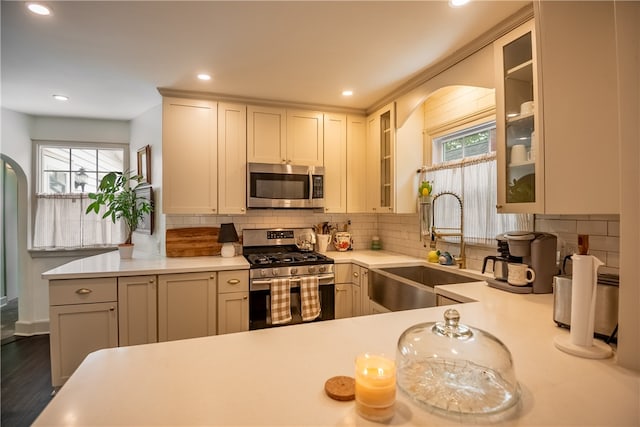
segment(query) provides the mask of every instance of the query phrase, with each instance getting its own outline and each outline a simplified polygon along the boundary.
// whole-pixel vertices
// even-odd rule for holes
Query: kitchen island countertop
[[[195,339],[101,350],[89,355],[58,393],[33,425],[40,426],[63,425],[128,425],[321,426],[352,426],[375,425],[357,416],[353,402],[339,402],[329,399],[323,391],[324,382],[334,375],[353,375],[355,355],[367,351],[395,355],[397,341],[402,332],[416,323],[441,320],[445,307],[435,307],[290,326]],[[569,332],[556,327],[552,320],[552,295],[518,295],[494,289],[481,282],[437,287],[437,292],[461,301],[478,301],[455,305],[461,315],[461,322],[484,329],[498,337],[511,351],[522,394],[519,404],[509,412],[486,419],[450,417],[434,414],[416,405],[403,392],[398,392],[396,414],[389,424],[404,426],[490,424],[513,426],[558,426],[563,425],[636,426],[640,424],[640,374],[619,367],[613,358],[602,360],[581,359],[554,348],[553,337]]]

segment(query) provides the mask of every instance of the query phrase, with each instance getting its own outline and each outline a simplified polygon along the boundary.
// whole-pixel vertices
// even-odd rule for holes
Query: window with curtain
[[[103,219],[101,214],[85,214],[86,208],[90,201],[86,194],[96,191],[103,176],[112,171],[124,172],[127,161],[128,146],[120,144],[97,145],[93,144],[65,144],[40,142],[35,145],[36,161],[36,208],[33,243],[33,249],[69,249],[106,246],[121,243],[124,237],[124,230],[121,223],[113,224],[110,218]]]
[[[433,182],[434,194],[446,191],[452,192],[462,197],[464,208],[464,233],[466,242],[471,243],[493,245],[498,234],[508,231],[533,229],[533,216],[528,214],[498,214],[496,209],[497,199],[497,165],[495,151],[495,122],[489,122],[433,138],[433,166],[426,168],[426,179]],[[452,197],[443,196],[437,199],[434,207],[435,227],[440,228],[459,228],[460,209],[457,200]]]

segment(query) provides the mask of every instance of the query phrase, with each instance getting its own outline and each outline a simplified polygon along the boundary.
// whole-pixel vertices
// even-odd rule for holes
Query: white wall
[[[163,253],[163,247],[165,231],[165,216],[161,214],[162,197],[162,105],[160,104],[131,121],[130,130],[131,130],[130,145],[131,171],[137,171],[137,151],[147,145],[151,147],[151,156],[149,160],[151,165],[151,183],[154,194],[154,228],[153,235],[149,235],[133,232],[133,242],[136,246],[136,250],[158,254]]]

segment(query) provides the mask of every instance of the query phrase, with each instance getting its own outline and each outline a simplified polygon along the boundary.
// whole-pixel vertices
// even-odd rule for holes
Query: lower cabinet
[[[52,383],[54,387],[62,386],[89,353],[102,349],[118,346],[118,322],[117,283],[116,278],[98,278],[88,279],[52,280],[49,287],[50,305],[50,339]]]
[[[355,264],[335,264],[335,278],[336,283],[335,288],[335,318],[345,318],[369,314],[368,287],[368,269]],[[366,307],[365,311],[362,307]]]
[[[158,338],[159,342],[215,335],[217,331],[217,304],[216,273],[212,272],[194,273],[166,274],[158,276]]]
[[[157,279],[155,275],[144,276],[118,277],[118,314],[119,336],[119,346],[153,343],[158,341],[157,320]]]
[[[218,334],[222,334],[245,331],[249,331],[249,304],[248,300],[249,292],[249,272],[245,270],[243,271],[222,271],[218,272]]]

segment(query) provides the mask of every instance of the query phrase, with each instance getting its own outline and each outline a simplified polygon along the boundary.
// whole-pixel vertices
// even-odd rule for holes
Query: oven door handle
[[[266,280],[252,280],[250,284],[251,290],[262,290],[269,289],[272,282],[271,278]],[[291,288],[295,288],[299,287],[299,283],[302,279],[299,277],[294,277],[289,279]],[[329,279],[331,285],[335,276],[331,274],[326,275],[321,275],[317,276],[320,281]],[[321,286],[323,284],[318,284]]]

